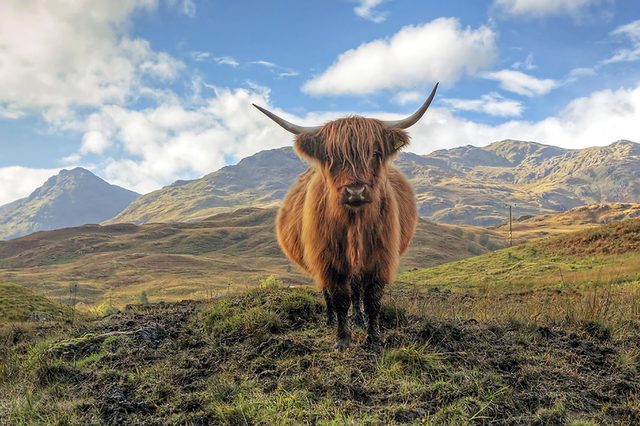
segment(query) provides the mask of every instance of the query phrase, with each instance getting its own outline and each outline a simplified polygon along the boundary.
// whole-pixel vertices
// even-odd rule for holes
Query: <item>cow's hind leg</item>
[[[351,283],[351,303],[353,311],[351,319],[353,326],[364,328],[365,326],[365,317],[363,309],[362,297],[363,283],[361,279],[353,279]]]
[[[327,288],[323,288],[323,295],[325,300],[326,306],[327,321],[327,325],[331,326],[335,325],[336,319],[336,314],[334,305],[332,299],[331,295]]]
[[[382,302],[384,283],[378,279],[372,277],[365,280],[364,285],[364,306],[368,321],[367,337],[366,335],[365,345],[375,351],[381,350],[382,346],[382,342],[379,325],[379,319]]]

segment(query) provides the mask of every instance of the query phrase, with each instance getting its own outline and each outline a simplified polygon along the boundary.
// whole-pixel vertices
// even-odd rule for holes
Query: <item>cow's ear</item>
[[[322,162],[326,161],[327,156],[324,142],[321,136],[316,133],[312,134],[306,133],[302,133],[297,136],[294,145],[294,147],[300,156],[307,160],[314,160]]]
[[[409,144],[409,138],[408,133],[401,129],[390,129],[386,131],[388,144],[391,153],[394,153],[398,151]]]

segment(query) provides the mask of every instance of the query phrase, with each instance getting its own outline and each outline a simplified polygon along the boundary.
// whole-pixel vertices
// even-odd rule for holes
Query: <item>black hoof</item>
[[[373,352],[379,353],[382,349],[383,344],[382,339],[378,336],[367,335],[367,336],[364,343],[365,348]]]
[[[351,345],[351,339],[349,336],[348,338],[344,338],[340,339],[337,340],[334,346],[335,351],[341,352],[347,350]]]

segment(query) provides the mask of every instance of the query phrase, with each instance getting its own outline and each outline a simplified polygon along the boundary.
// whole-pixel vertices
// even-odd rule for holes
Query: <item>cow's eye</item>
[[[375,151],[374,154],[375,158],[379,160],[383,158],[382,152],[378,151]]]

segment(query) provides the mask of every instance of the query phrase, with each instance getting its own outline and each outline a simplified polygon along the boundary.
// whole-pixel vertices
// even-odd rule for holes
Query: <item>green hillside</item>
[[[494,287],[508,288],[515,291],[547,287],[571,287],[571,285],[620,283],[640,283],[640,219],[632,219],[594,228],[539,240],[476,257],[432,267],[402,273],[398,280],[404,284],[423,288],[430,287],[440,287],[464,289],[472,288],[483,289]]]
[[[0,282],[0,324],[7,322],[34,320],[59,320],[69,318],[71,314],[71,310],[67,307],[53,302],[47,298],[27,288],[12,283]]]

